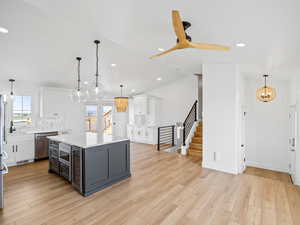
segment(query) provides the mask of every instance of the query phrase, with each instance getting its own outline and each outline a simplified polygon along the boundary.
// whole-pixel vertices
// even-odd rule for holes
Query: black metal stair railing
[[[175,132],[175,125],[169,125],[171,126],[166,126],[158,127],[158,137],[157,150],[160,151],[161,149],[165,149],[171,147],[173,147],[175,144],[174,138]]]
[[[186,139],[188,136],[192,128],[195,121],[197,121],[197,105],[198,101],[196,100],[193,105],[186,118],[183,124],[183,146],[187,145],[186,144]]]

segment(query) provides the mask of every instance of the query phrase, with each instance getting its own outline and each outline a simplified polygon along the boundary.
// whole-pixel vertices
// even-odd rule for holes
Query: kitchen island
[[[113,184],[128,178],[131,176],[130,169],[130,143],[128,139],[118,138],[119,137],[105,138],[101,135],[97,134],[84,134],[80,135],[69,135],[49,136],[49,171],[57,174],[68,180],[78,192],[84,196],[87,196]]]

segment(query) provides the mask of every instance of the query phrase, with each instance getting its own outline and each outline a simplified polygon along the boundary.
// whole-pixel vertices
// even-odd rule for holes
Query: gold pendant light
[[[265,85],[257,90],[256,93],[257,100],[264,102],[269,102],[275,99],[276,95],[276,91],[275,88],[273,88],[269,86],[266,85],[266,80],[268,76],[269,75],[263,75],[265,83]]]
[[[117,112],[126,112],[128,105],[128,97],[123,97],[122,94],[122,90],[123,86],[122,84],[120,85],[121,91],[121,96],[119,97],[115,97],[114,99],[116,107]]]

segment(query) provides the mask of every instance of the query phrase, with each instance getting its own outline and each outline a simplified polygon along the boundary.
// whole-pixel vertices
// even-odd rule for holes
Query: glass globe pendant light
[[[103,96],[103,86],[99,81],[99,46],[100,42],[99,40],[95,40],[94,42],[96,45],[96,66],[95,83],[95,87],[94,91],[91,91],[91,95],[92,99],[90,100],[95,101],[99,101]]]
[[[256,94],[257,100],[264,102],[269,102],[275,99],[276,95],[276,89],[266,85],[266,80],[269,75],[263,75],[264,79],[264,86],[260,88],[256,91]]]
[[[80,72],[80,65],[82,58],[80,57],[76,57],[77,63],[77,88],[73,91],[72,96],[72,100],[75,102],[79,102],[77,103],[83,102],[84,98],[84,94],[81,89],[81,85]]]

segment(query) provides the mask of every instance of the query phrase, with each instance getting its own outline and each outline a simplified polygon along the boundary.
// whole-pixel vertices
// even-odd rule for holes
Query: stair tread
[[[202,152],[202,149],[189,148],[189,150],[194,151]]]

